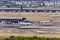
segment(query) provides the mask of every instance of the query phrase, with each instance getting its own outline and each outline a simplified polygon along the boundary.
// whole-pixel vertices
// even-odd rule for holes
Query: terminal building
[[[33,11],[32,12],[34,12],[35,9],[37,9],[38,10],[39,9],[40,11],[37,12],[41,12],[41,10],[44,10],[45,11],[45,10],[50,10],[51,11],[51,8],[52,10],[60,10],[60,0],[0,0],[0,11],[2,11],[3,10],[3,13],[5,11],[9,12],[9,11],[11,12],[14,11],[15,12],[16,11],[17,12],[17,11],[20,12],[25,10],[27,13],[28,11],[26,11],[27,8],[29,11],[32,11],[28,9],[32,9]],[[6,9],[7,8],[7,9]],[[5,9],[5,10],[4,9]],[[16,10],[15,10],[16,9]],[[42,12],[43,12],[43,11]]]
[[[25,7],[26,6],[27,7],[40,6],[60,6],[60,0],[0,0],[1,3],[5,3],[5,5],[11,5],[9,6],[15,5],[16,6],[17,5]]]
[[[47,12],[45,11],[50,12],[48,11],[52,12],[50,11],[55,12],[60,12],[60,0],[0,0],[0,11],[5,12],[36,12],[34,11],[41,12]]]

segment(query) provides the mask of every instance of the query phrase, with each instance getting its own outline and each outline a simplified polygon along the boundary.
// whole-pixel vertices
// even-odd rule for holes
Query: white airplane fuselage
[[[41,31],[38,30],[34,32],[41,34],[46,34],[51,32],[48,31],[43,31],[39,30]]]
[[[53,21],[40,21],[40,24],[43,25],[47,26],[48,25],[52,25],[53,23]]]
[[[19,22],[20,25],[32,25],[32,23],[28,22]]]

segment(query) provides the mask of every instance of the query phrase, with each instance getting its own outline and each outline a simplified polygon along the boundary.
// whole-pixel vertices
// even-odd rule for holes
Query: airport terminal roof
[[[0,0],[1,1],[60,1],[60,0]]]

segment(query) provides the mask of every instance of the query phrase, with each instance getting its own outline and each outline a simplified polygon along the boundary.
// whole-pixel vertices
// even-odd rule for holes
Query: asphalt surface
[[[31,26],[17,26],[19,27],[15,26],[17,27],[13,26],[1,26],[0,24],[0,33],[19,33],[23,34],[27,33],[30,34],[28,33],[35,34],[39,34],[34,31],[34,30],[41,31],[46,31],[50,32],[45,34],[56,33],[60,33],[60,22],[54,22],[52,26],[45,26],[37,25],[33,26],[35,25]]]

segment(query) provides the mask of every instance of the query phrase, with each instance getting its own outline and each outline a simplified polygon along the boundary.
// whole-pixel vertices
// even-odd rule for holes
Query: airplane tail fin
[[[36,29],[32,30],[35,32],[38,30]]]
[[[50,22],[53,22],[53,20],[50,20]]]

